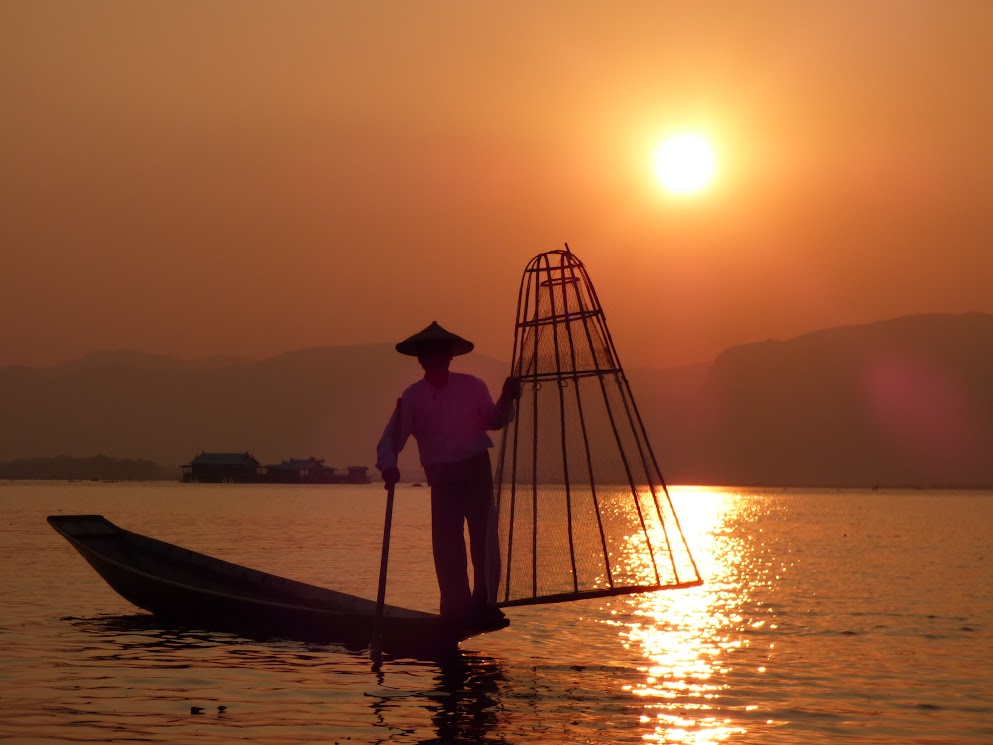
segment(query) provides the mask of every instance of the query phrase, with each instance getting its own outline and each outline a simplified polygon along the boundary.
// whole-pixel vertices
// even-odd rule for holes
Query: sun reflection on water
[[[729,703],[721,700],[728,687],[727,678],[732,669],[732,653],[749,642],[736,632],[747,622],[741,611],[743,604],[750,602],[749,589],[737,580],[736,568],[746,561],[746,536],[735,535],[737,528],[747,517],[745,500],[732,492],[703,488],[681,488],[673,494],[682,528],[705,584],[701,587],[667,592],[657,592],[619,598],[611,603],[611,617],[625,648],[641,652],[649,663],[639,670],[643,675],[642,681],[622,688],[643,701],[642,740],[699,745],[722,742],[747,732],[740,719],[728,719]],[[651,561],[633,542],[628,560],[633,563]],[[741,710],[756,708],[742,705]]]

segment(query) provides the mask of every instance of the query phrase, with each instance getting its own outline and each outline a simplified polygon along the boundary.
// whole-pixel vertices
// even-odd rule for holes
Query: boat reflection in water
[[[642,683],[624,685],[622,689],[644,699],[643,740],[671,743],[718,743],[747,732],[748,722],[761,716],[755,702],[734,700],[735,675],[762,675],[764,666],[737,673],[733,654],[751,642],[741,634],[745,627],[760,628],[766,621],[749,617],[755,609],[754,588],[740,583],[738,568],[751,559],[744,543],[751,539],[735,528],[748,519],[744,500],[730,492],[704,488],[673,489],[673,497],[682,527],[705,583],[701,586],[676,592],[648,593],[620,598],[610,606],[613,620],[626,648],[641,651],[650,663],[639,670],[645,675]],[[632,562],[645,561],[643,552],[635,544],[628,558]],[[763,719],[763,725],[773,724]]]

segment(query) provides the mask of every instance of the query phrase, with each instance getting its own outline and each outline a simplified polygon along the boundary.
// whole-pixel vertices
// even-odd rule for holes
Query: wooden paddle
[[[395,488],[395,483],[391,483],[386,486],[387,494],[386,511],[382,547],[376,610],[370,647],[370,653],[375,657],[380,657],[382,649],[382,622],[384,614],[388,561]],[[402,399],[398,399],[394,416],[395,423],[392,440],[394,454],[398,456],[400,445],[400,433],[402,425],[401,412]]]

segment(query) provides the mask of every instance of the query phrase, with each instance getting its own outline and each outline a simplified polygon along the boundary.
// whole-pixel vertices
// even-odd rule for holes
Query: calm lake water
[[[292,642],[261,643],[225,634],[164,628],[117,596],[45,521],[46,514],[98,513],[126,528],[255,568],[367,597],[375,596],[385,496],[380,486],[293,487],[205,485],[0,482],[0,742],[32,744],[95,742],[194,743],[728,743],[993,743],[993,494],[673,488],[674,502],[706,584],[700,588],[508,611],[510,628],[464,642],[462,658],[451,665],[405,659],[387,661],[377,673],[366,654]],[[438,601],[429,544],[427,489],[398,488],[388,602],[436,611]]]

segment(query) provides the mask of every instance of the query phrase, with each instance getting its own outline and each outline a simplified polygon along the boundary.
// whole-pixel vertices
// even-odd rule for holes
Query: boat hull
[[[171,625],[226,631],[263,639],[279,638],[322,643],[334,643],[358,650],[370,645],[375,618],[375,603],[371,600],[341,593],[250,569],[122,529],[98,515],[49,516],[48,521],[119,595]],[[389,654],[423,657],[443,656],[455,651],[459,641],[489,629],[468,630],[448,624],[439,615],[387,605],[381,624],[381,649]]]

